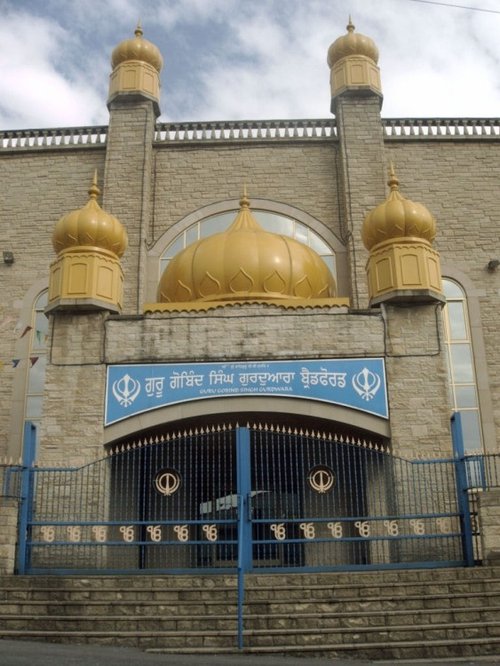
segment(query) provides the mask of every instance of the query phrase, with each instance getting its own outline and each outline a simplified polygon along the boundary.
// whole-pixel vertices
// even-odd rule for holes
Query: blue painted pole
[[[468,494],[468,490],[467,473],[461,415],[458,411],[451,416],[451,428],[452,438],[455,456],[455,462],[457,489],[457,498],[461,524],[463,555],[466,566],[474,566],[474,555],[471,518]]]
[[[250,512],[251,492],[250,453],[250,430],[246,427],[238,427],[236,431],[237,464],[238,500],[238,626],[238,648],[243,650],[244,644],[243,636],[244,628],[243,616],[245,591],[245,573],[251,569],[252,563],[252,529]]]
[[[17,561],[17,573],[21,575],[26,573],[29,568],[30,560],[28,549],[29,523],[31,519],[32,505],[32,473],[33,475],[32,466],[35,458],[36,438],[36,428],[34,424],[30,422],[25,422],[24,429],[20,500],[18,538]]]

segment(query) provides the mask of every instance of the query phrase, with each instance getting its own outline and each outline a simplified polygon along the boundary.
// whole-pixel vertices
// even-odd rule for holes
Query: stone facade
[[[0,357],[3,362],[0,386],[0,454],[19,458],[22,452],[21,433],[30,368],[39,360],[29,350],[36,333],[31,313],[35,299],[46,287],[53,254],[50,235],[58,218],[85,202],[85,190],[97,168],[104,209],[118,218],[128,231],[129,245],[121,263],[124,271],[124,308],[120,315],[83,309],[49,313],[46,376],[37,398],[43,402],[39,423],[38,463],[78,466],[102,456],[107,445],[120,443],[158,426],[186,427],[196,411],[174,409],[104,428],[104,402],[107,367],[111,364],[313,359],[380,358],[385,359],[390,419],[364,416],[344,408],[300,405],[300,401],[279,401],[279,410],[294,418],[302,414],[374,435],[406,459],[452,455],[448,377],[441,304],[406,302],[369,308],[366,269],[368,254],[361,240],[362,219],[386,196],[387,166],[393,161],[404,193],[427,206],[437,218],[438,232],[434,247],[440,252],[443,275],[457,281],[467,294],[485,450],[497,453],[500,429],[500,354],[498,350],[499,272],[485,268],[497,256],[498,198],[500,139],[497,128],[489,132],[478,122],[475,132],[461,131],[458,122],[444,132],[427,120],[409,130],[403,122],[381,120],[379,94],[346,90],[334,100],[335,120],[246,125],[229,123],[216,129],[201,125],[157,126],[154,102],[145,97],[116,94],[110,104],[110,127],[94,131],[60,132],[60,140],[20,133],[14,139],[5,132],[0,144],[0,177],[4,194],[0,206],[3,248],[14,254],[14,263],[1,263]],[[244,303],[203,310],[143,314],[143,304],[155,301],[161,254],[182,230],[212,214],[234,210],[244,184],[259,209],[288,215],[314,230],[336,253],[338,296],[348,298],[351,306],[286,308],[278,304]],[[239,410],[259,412],[261,401],[207,403],[207,414],[226,416]],[[269,397],[266,412],[273,412],[273,400]]]
[[[500,556],[500,490],[496,488],[487,492],[480,494],[478,498],[478,518],[482,528],[481,539],[481,544],[483,560],[486,564],[494,564],[498,563]]]

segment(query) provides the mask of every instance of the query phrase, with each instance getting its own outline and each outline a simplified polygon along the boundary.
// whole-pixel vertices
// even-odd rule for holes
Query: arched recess
[[[484,289],[478,288],[466,274],[451,265],[443,264],[442,270],[443,279],[448,279],[458,284],[464,293],[468,316],[468,323],[476,377],[476,381],[484,447],[485,453],[496,452],[496,435],[489,382],[487,359],[482,327],[480,304],[480,298],[485,295]]]
[[[386,442],[390,435],[389,422],[385,419],[345,407],[323,403],[319,401],[289,398],[254,396],[218,398],[191,401],[172,405],[135,416],[107,427],[104,434],[104,443],[108,445],[132,441],[162,431],[201,427],[231,422],[243,425],[248,421],[264,422],[305,429],[325,431],[335,434],[369,440],[378,443]]]
[[[308,227],[313,231],[331,248],[335,255],[337,268],[337,295],[342,296],[349,295],[349,289],[346,248],[339,238],[320,221],[304,211],[287,204],[265,199],[251,198],[251,210],[268,212],[288,217]],[[146,301],[155,302],[157,289],[160,276],[159,271],[160,258],[167,247],[181,233],[197,222],[216,215],[233,211],[235,216],[239,208],[239,200],[231,199],[210,204],[194,211],[180,220],[163,234],[148,251],[146,297]]]
[[[22,456],[23,444],[23,432],[25,419],[37,423],[41,417],[42,397],[45,378],[45,357],[48,322],[43,312],[46,302],[48,286],[45,282],[37,282],[28,289],[22,302],[22,306],[15,330],[16,338],[13,363],[15,362],[10,415],[10,433],[7,451],[7,456],[14,459],[18,459]]]

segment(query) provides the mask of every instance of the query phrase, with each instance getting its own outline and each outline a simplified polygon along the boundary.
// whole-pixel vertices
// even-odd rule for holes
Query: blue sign
[[[385,368],[383,359],[326,359],[318,360],[164,364],[114,365],[108,366],[106,393],[105,426],[135,415],[181,402],[221,397],[260,395],[301,398],[341,405],[382,417],[388,418]]]

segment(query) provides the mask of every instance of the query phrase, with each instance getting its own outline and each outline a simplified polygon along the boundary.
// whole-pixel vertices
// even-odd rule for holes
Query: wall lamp
[[[498,259],[492,259],[488,262],[487,266],[487,270],[490,272],[494,272],[500,265],[500,260]]]
[[[14,256],[13,252],[9,251],[3,251],[3,260],[4,264],[11,265],[14,263]]]

